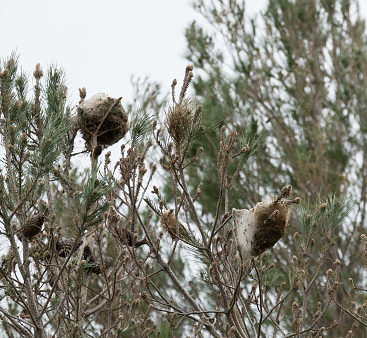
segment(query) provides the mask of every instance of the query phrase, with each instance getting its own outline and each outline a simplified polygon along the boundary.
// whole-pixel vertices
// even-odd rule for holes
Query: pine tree
[[[203,121],[207,126],[214,120],[243,135],[249,144],[256,142],[258,148],[253,160],[232,169],[240,178],[229,192],[235,207],[252,207],[261,196],[272,194],[285,184],[291,183],[297,194],[307,201],[309,208],[320,208],[316,215],[304,206],[300,211],[301,217],[294,217],[283,245],[272,250],[272,257],[283,280],[286,276],[305,272],[302,283],[298,285],[295,299],[301,312],[301,324],[293,328],[294,315],[290,312],[281,320],[289,323],[288,332],[304,331],[313,321],[312,314],[324,304],[325,317],[316,327],[332,327],[334,320],[340,321],[331,335],[340,336],[346,334],[350,328],[362,336],[367,322],[351,325],[342,307],[328,306],[321,291],[326,285],[320,276],[340,262],[339,277],[343,286],[336,291],[337,303],[347,307],[357,288],[348,283],[348,277],[363,288],[364,283],[361,250],[361,235],[364,231],[366,206],[366,184],[365,175],[367,94],[366,90],[367,68],[367,43],[364,20],[360,17],[357,1],[342,1],[270,0],[264,13],[253,19],[246,17],[245,2],[196,0],[193,7],[204,17],[207,26],[194,22],[186,29],[187,57],[195,66],[199,75],[193,80],[194,94],[203,104]],[[200,201],[205,212],[215,212],[213,196],[217,196],[220,183],[216,171],[216,159],[221,135],[219,131],[203,136],[198,142],[205,150],[198,164],[191,168],[190,183],[193,189],[201,182],[202,197]],[[347,194],[358,204],[343,222],[329,219],[339,212],[346,216],[343,208],[350,209],[351,202],[345,199]],[[322,215],[323,200],[333,208]],[[292,265],[292,255],[298,258]],[[325,246],[324,235],[330,243]],[[274,326],[272,332],[280,332]]]
[[[131,105],[102,93],[92,97],[85,88],[79,89],[80,101],[77,107],[68,107],[68,92],[63,71],[52,66],[45,74],[40,65],[36,66],[30,91],[27,76],[19,71],[17,56],[13,55],[0,63],[0,129],[3,160],[0,164],[0,204],[1,238],[5,252],[0,265],[0,310],[3,334],[28,337],[69,336],[133,337],[186,336],[235,337],[364,336],[367,324],[364,270],[367,266],[367,237],[364,233],[366,201],[365,134],[367,56],[364,25],[358,16],[357,3],[344,0],[270,0],[265,14],[256,22],[245,17],[244,2],[196,0],[195,6],[210,25],[204,29],[194,22],[186,31],[188,57],[194,64],[186,67],[182,81],[172,80],[170,96],[161,98],[159,85],[139,80],[135,82],[136,96]],[[85,171],[76,166],[75,157],[89,164]],[[76,141],[84,143],[84,150],[75,149]],[[195,93],[189,96],[191,86]]]

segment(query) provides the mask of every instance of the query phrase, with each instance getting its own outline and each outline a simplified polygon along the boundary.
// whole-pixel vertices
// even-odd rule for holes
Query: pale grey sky
[[[0,45],[0,57],[7,57],[14,49],[21,55],[20,63],[25,71],[31,73],[39,61],[44,69],[51,63],[56,63],[66,69],[69,91],[76,103],[78,98],[78,88],[85,86],[89,96],[99,92],[105,92],[114,97],[123,96],[123,103],[130,99],[132,94],[130,76],[134,74],[141,76],[150,75],[151,79],[162,83],[167,91],[173,78],[182,76],[187,62],[183,57],[185,48],[184,29],[197,16],[190,6],[190,0],[31,0],[1,0],[1,11],[0,30],[2,34]],[[265,6],[267,0],[246,0],[248,15],[256,13]],[[367,0],[360,0],[362,14],[367,18]]]
[[[105,92],[114,97],[124,96],[123,102],[130,99],[132,94],[130,79],[131,75],[148,76],[163,84],[169,90],[172,79],[183,75],[187,61],[183,58],[185,45],[184,30],[187,25],[196,15],[187,0],[78,0],[31,0],[1,0],[1,11],[0,30],[3,31],[0,46],[0,57],[6,57],[15,49],[20,55],[20,63],[25,71],[31,73],[39,61],[44,69],[52,62],[66,69],[69,91],[76,103],[78,96],[78,88],[85,86],[89,96],[99,92]],[[247,5],[250,13],[257,11],[267,0],[248,0]]]

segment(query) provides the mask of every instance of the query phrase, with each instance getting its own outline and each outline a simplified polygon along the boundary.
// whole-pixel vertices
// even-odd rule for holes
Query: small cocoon
[[[247,209],[233,209],[232,212],[235,227],[235,231],[237,243],[241,251],[242,257],[245,260],[259,255],[268,249],[274,246],[279,239],[283,236],[288,225],[290,214],[289,204],[297,202],[289,201],[281,201],[267,200],[262,202],[257,203],[255,207],[249,210]]]

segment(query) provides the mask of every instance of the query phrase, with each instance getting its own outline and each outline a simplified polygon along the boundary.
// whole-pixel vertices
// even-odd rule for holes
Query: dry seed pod
[[[15,258],[15,256],[14,251],[10,248],[7,254],[4,256],[2,258],[1,266],[9,275],[15,271],[15,269],[17,262]]]
[[[24,226],[22,230],[22,235],[29,240],[30,240],[39,233],[41,232],[43,223],[44,223],[45,218],[45,214],[43,213],[39,213],[35,215],[34,215],[29,218],[27,222]]]
[[[275,200],[269,200],[257,203],[255,207],[249,210],[245,209],[233,209],[232,212],[234,221],[237,243],[240,248],[243,259],[249,259],[259,255],[269,248],[273,247],[276,243],[284,234],[289,222],[290,214],[290,205],[301,202],[299,198],[297,198],[292,201],[282,201],[278,198]]]
[[[173,109],[171,107],[167,116],[167,122],[168,132],[177,144],[183,142],[194,119],[195,112],[198,110],[198,104],[193,100],[188,100],[180,104],[175,105]]]
[[[75,242],[75,238],[70,238],[68,239],[62,239],[57,241],[56,244],[56,249],[60,257],[65,257],[69,255],[70,254]],[[78,241],[74,249],[75,250],[76,250],[81,246],[82,242],[83,241]]]
[[[80,103],[78,107],[78,124],[88,149],[92,151],[90,142],[93,134],[97,133],[97,143],[105,146],[114,144],[120,140],[126,133],[128,129],[128,116],[121,104],[120,99],[109,98],[107,94],[101,93],[93,96],[91,98]],[[99,127],[101,128],[97,131]]]
[[[161,218],[161,222],[163,226],[169,233],[172,239],[174,239],[178,237],[176,236],[189,238],[190,237],[187,231],[183,225],[178,219],[176,225],[176,219],[175,214],[173,208],[162,213]]]

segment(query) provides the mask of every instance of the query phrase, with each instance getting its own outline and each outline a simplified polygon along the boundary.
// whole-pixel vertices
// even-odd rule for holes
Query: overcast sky
[[[31,73],[39,61],[44,69],[51,63],[56,63],[66,69],[69,91],[75,103],[78,98],[78,88],[85,86],[89,96],[99,92],[105,92],[114,97],[123,96],[123,102],[131,98],[132,92],[130,81],[130,75],[148,76],[153,80],[161,82],[168,91],[172,79],[182,77],[187,62],[184,58],[185,48],[184,29],[196,16],[188,0],[54,0],[1,0],[1,11],[0,30],[2,34],[0,46],[0,57],[7,57],[14,49],[21,55],[20,63],[25,71]],[[268,0],[246,0],[248,15],[260,12]],[[367,17],[367,0],[360,0],[362,13]]]
[[[191,0],[32,0],[0,0],[1,8],[0,30],[2,34],[0,42],[0,57],[7,57],[15,49],[20,56],[20,63],[24,71],[32,75],[35,66],[39,61],[44,70],[52,63],[62,66],[66,72],[71,103],[78,103],[78,88],[87,87],[87,98],[97,93],[104,92],[113,97],[123,97],[123,104],[132,100],[132,90],[130,80],[131,75],[142,76],[148,75],[153,80],[161,83],[164,91],[168,91],[173,78],[182,78],[187,62],[184,58],[185,50],[184,30],[191,21],[198,18],[190,6]],[[251,16],[265,7],[267,0],[246,0],[247,14]],[[80,167],[87,167],[87,154],[83,157],[75,157],[74,161]],[[362,16],[367,17],[367,0],[360,0]],[[75,150],[84,150],[84,143],[79,138]],[[117,160],[118,152],[112,149],[113,161]]]
[[[152,79],[160,82],[168,89],[173,78],[182,76],[187,62],[183,57],[185,48],[184,29],[195,17],[195,13],[190,6],[190,1],[184,0],[76,0],[31,0],[1,0],[1,14],[0,27],[2,34],[0,48],[0,57],[6,57],[15,49],[21,55],[20,63],[25,71],[31,72],[38,61],[44,68],[52,62],[61,66],[67,71],[68,86],[73,97],[77,101],[77,89],[84,86],[88,89],[88,96],[100,92],[105,92],[114,97],[122,96],[128,100],[131,96],[130,76],[134,74],[141,76],[150,75]],[[254,12],[262,7],[266,0],[247,1],[249,12]]]

